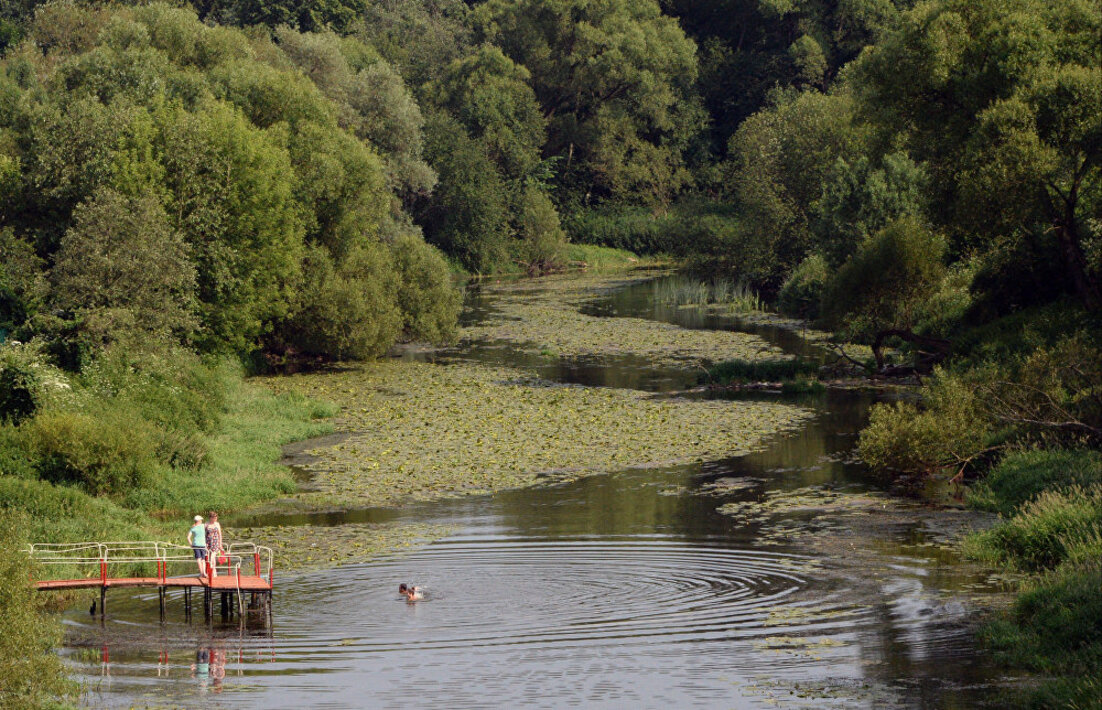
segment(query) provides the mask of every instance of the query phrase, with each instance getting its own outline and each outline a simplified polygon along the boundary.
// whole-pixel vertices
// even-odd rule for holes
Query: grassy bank
[[[30,561],[22,551],[28,542],[162,539],[183,544],[192,514],[210,510],[231,511],[295,491],[295,483],[286,468],[278,465],[281,444],[331,431],[325,419],[334,409],[293,394],[277,395],[243,378],[240,368],[218,361],[204,362],[194,355],[170,351],[106,355],[78,375],[55,370],[34,351],[15,352],[9,345],[0,372],[7,382],[7,421],[0,426],[0,542],[6,551],[0,570],[0,707],[50,707],[72,694],[58,657],[48,651],[59,641],[60,628],[39,610],[50,599],[33,591],[29,583]],[[25,395],[23,409],[11,405],[19,394]]]
[[[1003,519],[996,527],[965,539],[965,550],[970,556],[996,567],[1029,574],[1012,607],[989,622],[980,633],[984,642],[1003,662],[1033,670],[1045,678],[1037,688],[1015,700],[1026,706],[1040,708],[1102,708],[1102,552],[1102,454],[1088,450],[1033,450],[1008,455],[968,497],[973,506],[1000,513]]]

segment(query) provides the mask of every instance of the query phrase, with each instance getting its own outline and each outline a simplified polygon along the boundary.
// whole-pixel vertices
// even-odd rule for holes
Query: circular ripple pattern
[[[808,585],[805,559],[786,555],[649,539],[618,542],[533,542],[471,539],[434,545],[411,557],[343,570],[340,575],[312,575],[286,583],[275,608],[282,636],[300,637],[304,643],[333,648],[334,634],[339,634],[340,649],[370,650],[496,646],[616,643],[632,638],[665,641],[720,639],[768,635],[762,623],[771,612],[789,603],[798,606],[810,603],[792,598]],[[427,588],[427,600],[411,605],[401,603],[396,594],[398,582],[419,583]],[[307,597],[329,600],[323,608],[306,602]]]

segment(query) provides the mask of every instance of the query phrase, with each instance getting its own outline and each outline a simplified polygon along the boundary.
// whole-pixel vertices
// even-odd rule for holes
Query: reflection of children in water
[[[191,667],[192,677],[197,678],[201,692],[206,692],[208,685],[212,685],[211,690],[215,693],[221,693],[225,676],[226,650],[219,648],[199,648],[196,652],[196,661]]]

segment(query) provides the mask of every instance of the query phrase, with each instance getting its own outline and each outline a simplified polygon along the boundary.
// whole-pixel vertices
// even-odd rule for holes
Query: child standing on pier
[[[206,528],[203,523],[203,517],[197,514],[194,518],[194,525],[189,530],[187,537],[190,546],[192,547],[201,577],[206,576],[206,558],[207,554],[206,545]]]
[[[217,568],[218,558],[223,549],[222,542],[222,530],[218,520],[218,516],[216,512],[211,511],[209,514],[210,523],[206,526],[206,543],[208,562],[210,569],[210,576],[212,579],[217,576]]]

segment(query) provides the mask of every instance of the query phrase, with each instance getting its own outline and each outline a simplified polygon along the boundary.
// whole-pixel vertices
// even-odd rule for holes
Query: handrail
[[[100,578],[106,585],[108,565],[154,563],[157,569],[156,576],[162,582],[167,579],[167,567],[169,563],[194,562],[194,557],[191,546],[159,541],[118,541],[114,542],[45,543],[34,543],[25,549],[35,563],[43,566],[62,565],[77,567],[97,565]],[[238,542],[226,546],[222,553],[227,559],[226,565],[217,565],[217,558],[208,561],[213,568],[223,567],[231,571],[236,569],[239,576],[241,567],[250,556],[253,560],[254,572],[257,577],[267,577],[270,584],[275,557],[271,548],[250,542]]]

